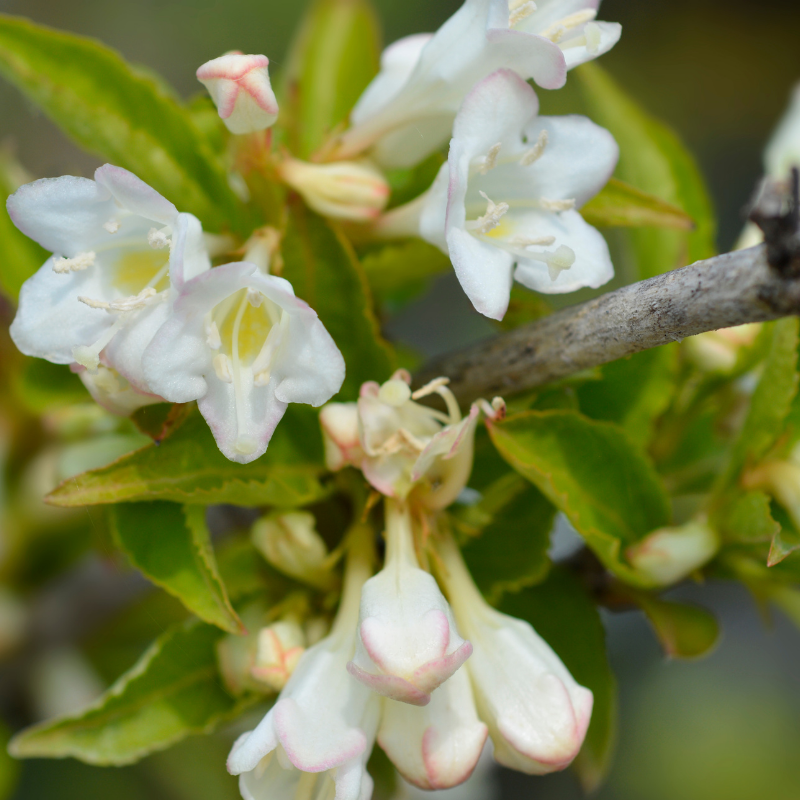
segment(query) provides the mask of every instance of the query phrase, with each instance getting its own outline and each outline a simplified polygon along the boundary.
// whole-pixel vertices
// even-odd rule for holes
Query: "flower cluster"
[[[330,635],[304,653],[274,706],[256,729],[237,740],[228,762],[230,772],[240,775],[240,787],[245,800],[262,800],[266,797],[335,796],[341,800],[369,798],[372,784],[364,765],[376,740],[405,779],[426,790],[453,787],[470,777],[489,736],[500,763],[533,775],[565,768],[576,757],[587,731],[593,702],[592,692],[578,685],[555,653],[528,624],[493,610],[478,592],[450,534],[436,527],[437,513],[463,490],[471,470],[474,430],[481,408],[495,419],[505,413],[502,401],[476,404],[464,420],[443,378],[412,394],[407,374],[400,372],[382,385],[365,383],[358,403],[328,405],[320,412],[331,468],[356,466],[385,498],[386,552],[383,568],[374,576],[371,531],[360,525],[350,534],[348,563],[340,607]],[[423,565],[429,536],[433,542],[439,581]],[[415,401],[437,393],[449,408],[446,414]],[[285,568],[300,576],[293,559],[281,558]],[[306,531],[303,550],[310,552],[313,535]]]

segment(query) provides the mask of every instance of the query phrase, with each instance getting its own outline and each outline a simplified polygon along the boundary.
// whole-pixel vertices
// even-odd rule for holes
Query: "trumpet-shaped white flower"
[[[191,215],[178,213],[176,207],[128,171],[108,164],[96,170],[94,180],[69,176],[39,180],[21,187],[8,200],[9,215],[20,230],[54,254],[22,287],[17,314],[10,333],[21,352],[60,364],[76,362],[95,373],[101,362],[119,373],[138,393],[153,394],[144,377],[141,360],[143,350],[169,314],[172,302],[182,283],[210,269],[199,221]]]
[[[432,691],[452,676],[470,655],[473,647],[459,635],[449,606],[433,577],[419,567],[414,546],[412,524],[408,506],[387,499],[386,559],[384,569],[366,583],[362,591],[356,652],[347,669],[359,680],[379,693],[392,699],[419,706],[429,704]]]
[[[488,726],[497,759],[502,765],[531,774],[543,774],[565,768],[578,754],[589,724],[593,701],[592,692],[577,684],[559,658],[526,622],[503,614],[490,607],[479,593],[452,538],[448,537],[437,543],[443,566],[441,575],[460,628],[474,643],[474,654],[465,667],[471,679],[479,716]]]
[[[384,701],[377,741],[406,780],[424,790],[437,790],[449,788],[462,783],[470,777],[479,759],[488,735],[488,728],[478,718],[469,678],[464,669],[458,671],[432,694],[430,704],[421,708],[388,699]]]
[[[516,73],[501,69],[482,81],[467,97],[456,119],[448,160],[427,193],[411,203],[387,214],[377,225],[384,235],[420,235],[449,255],[460,282],[476,309],[490,318],[502,319],[507,309],[513,279],[534,290],[546,293],[566,293],[585,287],[598,288],[613,277],[613,267],[603,235],[583,220],[577,209],[597,193],[611,177],[619,154],[613,136],[584,117],[537,117],[538,101],[534,92]]]
[[[321,798],[341,800],[369,800],[372,784],[366,770],[366,762],[374,742],[380,714],[380,698],[349,675],[345,666],[353,652],[360,591],[370,572],[370,560],[354,548],[349,559],[342,602],[330,635],[305,652],[275,704],[254,731],[242,735],[234,745],[228,760],[228,771],[240,776],[240,789],[245,800],[271,800],[275,798]]]
[[[337,155],[348,158],[373,145],[374,158],[385,167],[407,167],[415,164],[447,142],[457,110],[472,87],[499,67],[506,67],[550,90],[564,85],[567,69],[603,54],[618,41],[621,31],[620,25],[594,21],[599,0],[469,0],[434,34],[412,35],[393,44],[383,53],[380,73],[367,88],[351,114],[352,127],[341,138]]]
[[[249,463],[264,453],[275,428],[291,402],[321,405],[340,389],[346,369],[340,352],[313,310],[295,295],[290,283],[282,278],[262,274],[254,263],[238,262],[216,268],[184,284],[171,316],[158,331],[143,356],[144,369],[151,390],[173,402],[188,402],[196,399],[222,453],[235,462]]]
[[[271,86],[268,69],[269,61],[265,55],[247,55],[237,51],[229,53],[205,63],[196,72],[197,79],[207,88],[218,110],[219,116],[233,134],[247,134],[271,127],[277,119],[279,111],[278,104]]]
[[[372,382],[363,384],[357,404],[332,404],[321,411],[321,418],[329,469],[339,469],[347,463],[360,468],[373,487],[388,497],[406,498],[413,490],[415,500],[430,509],[443,508],[452,503],[465,486],[472,468],[474,433],[479,414],[479,404],[473,404],[469,415],[463,419],[454,396],[446,387],[447,379],[441,378],[412,393],[409,373],[400,370],[382,386]],[[436,392],[445,400],[448,410],[446,414],[414,401]]]
[[[366,160],[359,162],[349,161],[326,164],[314,164],[287,157],[278,166],[279,176],[290,186],[300,193],[312,209],[325,216],[359,222],[364,222],[376,219],[387,204],[390,193],[389,185],[382,173]]]

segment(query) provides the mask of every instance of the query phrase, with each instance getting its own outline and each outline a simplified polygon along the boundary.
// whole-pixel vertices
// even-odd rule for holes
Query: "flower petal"
[[[107,163],[95,171],[95,180],[98,186],[106,189],[119,206],[134,214],[164,225],[174,224],[179,213],[175,206],[134,174],[122,168]]]
[[[596,58],[612,49],[621,37],[622,27],[619,23],[612,23],[600,21],[592,23],[597,40],[596,44],[590,49],[585,45],[569,47],[564,46],[564,54],[568,70]]]

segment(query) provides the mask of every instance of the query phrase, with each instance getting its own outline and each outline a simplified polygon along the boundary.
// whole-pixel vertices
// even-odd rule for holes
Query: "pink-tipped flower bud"
[[[209,92],[218,110],[219,115],[229,130],[235,134],[253,133],[271,127],[277,119],[279,110],[277,101],[271,86],[268,70],[269,61],[265,55],[247,55],[237,52],[231,52],[203,64],[197,71],[196,76]]]

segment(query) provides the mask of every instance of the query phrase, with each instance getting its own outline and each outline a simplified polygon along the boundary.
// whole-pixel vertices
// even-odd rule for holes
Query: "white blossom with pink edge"
[[[291,284],[283,278],[263,274],[255,264],[239,262],[217,267],[183,285],[172,314],[156,334],[143,355],[144,371],[151,389],[172,403],[198,400],[198,407],[210,427],[221,452],[232,461],[248,463],[262,455],[290,402],[320,406],[341,388],[345,373],[343,357],[314,311],[303,301],[295,297]]]
[[[415,552],[414,535],[410,510],[404,502],[386,499],[386,555],[384,568],[364,585],[361,597],[358,633],[355,656],[347,667],[353,676],[380,694],[401,702],[422,706],[430,702],[432,692],[454,674],[470,655],[473,647],[459,635],[450,608],[433,576],[421,569]]]
[[[275,704],[254,731],[242,735],[235,743],[228,760],[228,771],[240,777],[240,790],[245,800],[321,797],[339,800],[369,800],[373,783],[366,770],[366,763],[374,743],[380,715],[380,698],[349,675],[345,667],[353,651],[361,588],[371,572],[370,545],[360,549],[354,541],[348,559],[342,601],[330,635],[305,652]]]
[[[269,61],[265,55],[248,55],[237,52],[231,52],[203,64],[196,72],[197,78],[208,90],[221,118],[229,130],[235,134],[246,134],[270,128],[277,120],[279,112],[278,104],[271,86],[268,69]]]
[[[487,724],[497,761],[507,767],[530,774],[544,774],[563,769],[571,763],[580,750],[589,725],[593,702],[592,692],[576,683],[560,659],[528,623],[498,612],[487,604],[476,587],[451,536],[447,533],[435,541],[442,565],[440,577],[449,597],[460,628],[474,644],[473,656],[465,666],[470,678],[480,719]]]
[[[76,363],[96,375],[102,364],[123,378],[136,393],[154,395],[142,372],[142,353],[161,324],[166,320],[182,283],[209,270],[211,265],[205,249],[201,225],[193,215],[178,212],[175,206],[130,172],[108,164],[96,170],[94,180],[70,176],[39,180],[19,188],[7,201],[9,215],[19,229],[54,255],[21,287],[18,311],[9,331],[16,345],[26,355],[41,357],[58,364]],[[129,396],[117,411],[128,405]],[[95,379],[96,395],[101,388]]]
[[[597,230],[585,222],[577,210],[607,184],[618,159],[618,147],[611,134],[582,116],[538,117],[538,100],[533,90],[517,74],[500,69],[478,84],[466,99],[456,118],[447,164],[443,165],[431,189],[419,198],[383,216],[375,230],[381,236],[419,235],[449,255],[462,287],[478,311],[493,319],[502,319],[507,309],[513,279],[534,290],[550,294],[571,292],[584,287],[598,288],[613,277],[614,271],[606,242]]]
[[[600,0],[467,0],[461,8],[434,34],[418,34],[397,41],[382,54],[381,70],[358,101],[351,115],[351,128],[342,135],[336,157],[350,157],[372,147],[372,156],[381,166],[392,168],[413,166],[447,142],[454,118],[465,96],[475,84],[500,67],[508,68],[550,90],[563,86],[568,69],[610,50],[622,34],[620,25],[593,21]]]
[[[442,790],[461,784],[470,777],[478,762],[488,735],[487,725],[479,721],[467,671],[462,669],[457,671],[431,695],[431,702],[422,708],[388,699],[384,701],[377,741],[403,777],[412,784],[424,790]]]

